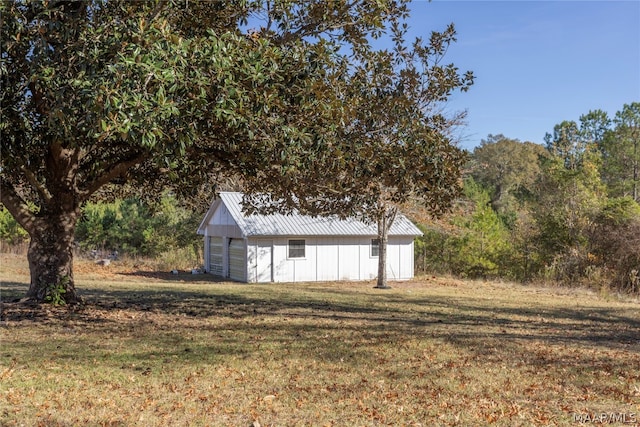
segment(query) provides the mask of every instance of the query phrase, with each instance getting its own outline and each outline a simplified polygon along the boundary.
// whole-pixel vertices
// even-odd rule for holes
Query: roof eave
[[[197,230],[197,234],[204,235],[207,226],[213,215],[218,207],[222,202],[219,198],[215,198],[210,205],[208,210],[200,224]]]

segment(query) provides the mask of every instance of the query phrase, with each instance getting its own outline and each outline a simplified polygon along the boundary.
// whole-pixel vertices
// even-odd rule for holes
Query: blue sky
[[[612,116],[626,104],[640,100],[640,1],[497,1],[417,0],[412,5],[409,37],[423,36],[427,40],[432,30],[442,30],[452,21],[458,33],[458,41],[447,52],[446,62],[453,62],[461,71],[472,70],[477,79],[468,93],[455,94],[446,107],[451,111],[468,110],[467,125],[459,130],[460,146],[471,150],[490,134],[500,134],[523,141],[542,143],[545,133],[553,131],[554,125],[566,120],[575,120],[591,110],[602,109]]]

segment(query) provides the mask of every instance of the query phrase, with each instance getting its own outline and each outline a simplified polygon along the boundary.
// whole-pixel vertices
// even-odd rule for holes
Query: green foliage
[[[63,276],[58,283],[51,283],[46,286],[45,291],[44,301],[55,306],[66,305],[66,301],[64,297],[66,292],[67,287],[70,281],[69,276]]]
[[[418,228],[423,232],[423,235],[416,238],[414,244],[415,266],[418,271],[425,273],[452,274],[451,265],[453,252],[449,234],[441,228],[427,227],[421,224],[417,224]]]
[[[0,209],[0,240],[10,245],[16,245],[28,239],[28,233],[23,229],[6,208],[2,206]]]
[[[603,226],[618,226],[627,224],[637,218],[640,218],[640,204],[634,201],[632,197],[626,196],[628,197],[612,198],[607,199],[599,214],[596,219],[596,225]]]
[[[490,275],[520,280],[547,280],[566,285],[591,287],[606,293],[622,291],[634,293],[640,291],[640,206],[634,197],[637,180],[637,149],[640,126],[640,104],[634,103],[623,107],[611,121],[602,110],[591,111],[580,117],[580,122],[564,121],[554,127],[554,132],[546,136],[547,150],[540,146],[509,139],[501,135],[491,135],[471,154],[467,173],[473,179],[465,182],[465,198],[461,201],[463,208],[448,220],[446,227],[425,227],[424,236],[416,241],[416,266],[432,272],[447,272],[465,276]]]
[[[200,243],[200,239],[194,234],[200,219],[200,215],[186,209],[179,207],[175,197],[166,194],[157,204],[151,206],[138,199],[131,198],[108,203],[102,202],[88,203],[83,210],[83,215],[76,228],[76,239],[80,244],[81,248],[88,252],[93,249],[110,250],[116,250],[120,253],[135,256],[155,257],[167,251],[192,246]]]
[[[172,248],[161,253],[156,257],[156,266],[155,268],[161,271],[169,271],[175,269],[183,269],[188,270],[201,265],[202,261],[202,252],[201,254],[202,239],[200,238],[191,245],[182,247]]]
[[[598,288],[637,292],[634,273],[639,266],[636,223],[640,220],[640,212],[633,197],[607,197],[607,190],[612,195],[620,194],[620,186],[614,183],[615,171],[619,170],[619,144],[612,144],[613,140],[620,137],[620,127],[626,127],[622,123],[631,124],[625,129],[633,134],[635,130],[633,109],[625,105],[622,112],[618,112],[613,122],[618,127],[610,129],[611,122],[602,111],[593,111],[581,117],[580,128],[569,122],[564,122],[556,127],[553,138],[547,138],[549,148],[560,155],[545,162],[543,168],[545,173],[540,183],[538,203],[534,215],[537,225],[537,238],[545,277],[567,284],[592,286]],[[570,146],[572,150],[558,150]],[[627,172],[634,169],[627,167]]]
[[[491,208],[489,192],[470,178],[465,183],[464,189],[466,198],[473,204],[473,209],[469,216],[454,219],[454,223],[462,232],[460,236],[454,238],[453,244],[456,254],[452,265],[453,271],[464,276],[477,277],[498,276],[501,271],[501,260],[509,250],[508,231],[504,224],[496,212]]]
[[[608,273],[607,277],[610,281],[609,285],[613,289],[631,293],[640,292],[640,205],[629,197],[609,199],[596,219],[590,238],[593,255],[591,265]]]
[[[522,281],[529,281],[533,279],[544,266],[543,259],[543,252],[538,238],[539,229],[530,210],[522,209],[517,212],[517,216],[511,228],[510,241],[512,249],[509,253],[505,254],[504,261],[504,272],[506,277]]]
[[[599,148],[605,160],[603,171],[603,179],[609,189],[610,194],[615,197],[629,196],[640,202],[640,101],[629,104],[625,104],[622,110],[616,113],[613,123],[613,127],[609,128],[601,142]]]
[[[581,137],[580,130],[577,124],[573,121],[565,121],[555,126],[552,134],[546,133],[545,138],[547,148],[552,155],[562,159],[565,167],[570,170],[576,169],[580,164],[582,155],[585,151],[586,147],[585,141]]]
[[[593,110],[584,115],[580,116],[580,135],[582,140],[587,144],[599,146],[604,140],[611,126],[611,121],[608,116],[607,113],[601,110]]]
[[[464,184],[464,204],[467,208],[452,216],[449,221],[452,232],[448,233],[441,229],[429,229],[421,226],[424,234],[416,240],[416,250],[417,264],[427,271],[456,274],[465,277],[491,277],[506,276],[508,270],[504,264],[505,259],[511,248],[508,229],[500,217],[490,206],[490,199],[488,191],[472,179],[467,179]]]
[[[541,160],[549,155],[542,145],[526,142],[522,142],[499,135],[489,135],[487,139],[482,141],[480,146],[473,150],[469,164],[469,172],[476,182],[490,190],[492,208],[501,214],[512,224],[516,217],[515,212],[521,209],[535,197],[535,185],[542,173],[541,166]]]
[[[557,254],[581,247],[585,247],[587,240],[586,234],[591,224],[600,211],[602,203],[606,196],[604,187],[600,181],[599,168],[600,161],[597,153],[586,152],[581,155],[581,160],[579,164],[569,163],[564,158],[556,157],[546,160],[543,165],[544,175],[540,182],[538,202],[534,215],[540,230],[539,236],[542,249],[545,253],[547,261],[553,259]]]
[[[391,33],[394,44],[391,50],[374,50],[369,46],[363,46],[354,54],[352,63],[342,56],[323,74],[323,84],[332,88],[329,98],[323,98],[329,108],[319,110],[316,106],[306,114],[314,116],[314,123],[307,128],[302,138],[296,137],[285,152],[268,147],[260,157],[264,163],[257,175],[246,177],[247,209],[264,212],[299,210],[313,215],[334,214],[345,216],[354,215],[376,224],[385,217],[393,217],[393,208],[411,198],[419,198],[433,214],[441,214],[449,208],[460,192],[459,176],[466,156],[453,142],[449,132],[463,119],[463,114],[446,117],[436,111],[454,91],[467,91],[474,81],[472,72],[461,73],[451,64],[443,65],[444,55],[457,38],[453,24],[441,32],[433,32],[428,43],[420,39],[409,45],[405,40],[406,27],[397,22],[392,22]],[[264,200],[263,193],[272,195],[271,200]]]

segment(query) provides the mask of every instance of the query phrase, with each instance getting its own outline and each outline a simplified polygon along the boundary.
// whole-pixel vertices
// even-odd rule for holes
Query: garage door
[[[219,276],[223,275],[223,237],[209,237],[209,271],[213,274]]]
[[[233,280],[246,282],[246,247],[244,239],[231,239],[229,246],[229,277]]]

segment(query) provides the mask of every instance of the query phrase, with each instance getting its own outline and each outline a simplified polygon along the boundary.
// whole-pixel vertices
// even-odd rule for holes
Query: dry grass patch
[[[184,275],[176,276],[117,270],[95,271],[85,265],[76,278],[87,305],[78,309],[54,308],[9,302],[25,291],[28,277],[21,261],[4,257],[1,264],[2,298],[0,365],[0,425],[192,426],[311,425],[359,426],[378,425],[496,425],[507,426],[576,425],[572,414],[621,413],[629,420],[640,418],[640,305],[633,301],[609,301],[588,293],[475,282],[430,277],[393,285],[390,291],[374,290],[371,283],[326,283],[250,285],[208,282],[209,277]]]

